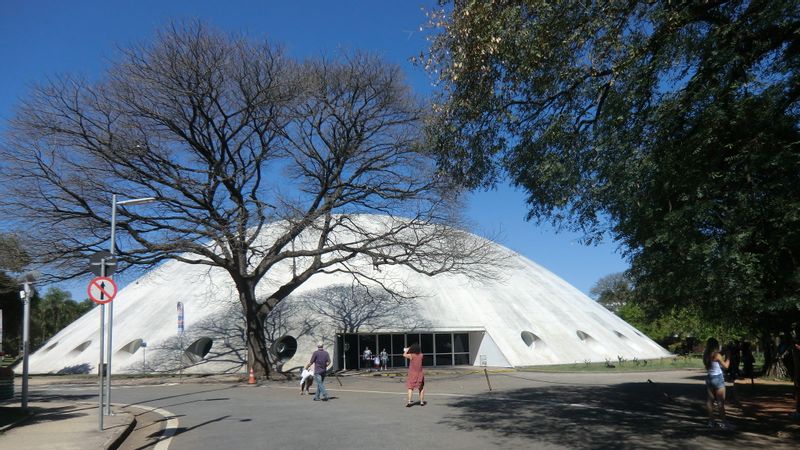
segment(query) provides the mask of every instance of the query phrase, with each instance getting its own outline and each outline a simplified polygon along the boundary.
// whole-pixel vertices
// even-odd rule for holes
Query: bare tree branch
[[[420,144],[425,105],[412,95],[398,68],[372,56],[355,52],[336,60],[321,58],[299,63],[287,57],[278,46],[229,38],[200,25],[174,26],[161,33],[153,44],[125,49],[123,58],[97,83],[70,76],[37,87],[23,102],[0,151],[0,181],[7,190],[0,207],[24,229],[31,254],[55,278],[70,278],[86,273],[86,256],[108,245],[112,193],[128,198],[155,197],[156,203],[118,208],[118,255],[122,268],[151,267],[167,259],[222,268],[229,273],[239,293],[251,365],[261,372],[267,365],[264,321],[275,306],[315,274],[343,270],[369,281],[381,265],[403,265],[428,276],[446,272],[488,277],[498,260],[489,243],[460,230],[458,195],[446,178],[436,174],[434,161]],[[298,268],[288,280],[280,280],[264,302],[256,301],[256,285],[280,264],[292,260]],[[380,214],[380,220],[365,220],[365,214]]]

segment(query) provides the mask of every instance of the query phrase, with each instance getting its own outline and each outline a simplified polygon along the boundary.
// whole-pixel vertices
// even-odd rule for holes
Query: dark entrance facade
[[[384,348],[389,355],[388,368],[403,368],[407,366],[407,362],[402,356],[404,348],[416,343],[421,346],[424,366],[442,366],[465,365],[470,364],[469,343],[469,332],[446,332],[440,333],[432,332],[430,333],[407,333],[341,334],[337,335],[336,350],[337,348],[336,363],[340,368],[349,369],[369,369],[373,367],[372,361],[368,361],[363,358],[364,352],[368,347],[373,356],[379,355]]]

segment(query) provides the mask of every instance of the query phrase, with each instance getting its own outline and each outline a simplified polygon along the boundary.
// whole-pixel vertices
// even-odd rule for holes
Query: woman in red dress
[[[425,406],[424,395],[424,375],[422,365],[423,356],[419,344],[415,343],[409,347],[404,349],[403,357],[409,359],[409,365],[408,374],[406,382],[407,392],[407,402],[406,407],[412,407],[412,398],[413,390],[417,389],[419,393],[419,402],[421,406]]]

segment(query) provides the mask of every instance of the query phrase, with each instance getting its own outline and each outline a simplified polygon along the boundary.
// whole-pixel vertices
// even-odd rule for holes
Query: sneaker
[[[318,398],[314,398],[311,400],[316,401],[320,401],[320,399]]]

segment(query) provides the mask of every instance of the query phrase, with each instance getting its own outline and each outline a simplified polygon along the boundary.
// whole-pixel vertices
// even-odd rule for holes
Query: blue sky
[[[4,130],[18,100],[25,96],[28,86],[54,75],[68,73],[96,77],[115,59],[118,48],[151,39],[156,30],[174,21],[198,19],[224,31],[259,39],[266,38],[285,46],[289,53],[298,57],[333,53],[341,49],[364,49],[373,51],[404,68],[409,83],[419,94],[426,95],[433,91],[428,75],[408,61],[427,47],[427,42],[420,28],[426,20],[422,7],[430,8],[435,3],[416,0],[376,1],[299,1],[289,2],[233,0],[219,1],[197,0],[77,1],[5,0],[0,18],[0,59],[4,66],[0,73],[0,131]],[[551,227],[525,222],[524,195],[507,186],[496,190],[471,194],[466,214],[479,230],[497,236],[500,243],[522,254],[550,270],[587,294],[596,281],[603,276],[626,269],[627,265],[612,242],[590,247],[581,245],[576,234],[555,232]],[[72,291],[80,299],[84,283],[78,281]]]

